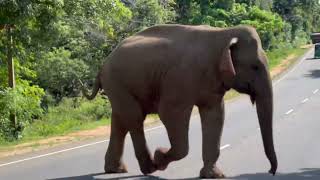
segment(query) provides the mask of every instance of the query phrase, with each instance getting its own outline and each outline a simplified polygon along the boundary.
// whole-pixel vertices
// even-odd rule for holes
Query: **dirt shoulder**
[[[92,139],[104,137],[109,137],[110,133],[110,126],[102,126],[97,128],[89,130],[83,130],[75,132],[60,136],[51,137],[39,140],[32,141],[15,145],[0,147],[0,158],[3,158],[11,156],[24,154],[27,153],[46,149],[75,142]],[[272,79],[277,77],[288,69],[299,59],[298,55],[291,54],[278,65],[272,69],[271,73]],[[160,124],[158,116],[148,116],[145,122],[145,128],[151,128]],[[227,99],[235,98],[238,94],[232,91]],[[195,107],[192,114],[193,116],[198,115],[198,111]],[[307,49],[311,49],[311,44],[301,48]]]
[[[305,55],[311,49],[313,45],[308,44],[308,45],[301,46],[301,49],[307,49],[305,53],[301,56],[300,54],[300,56],[296,54],[291,54],[286,58],[278,65],[271,70],[270,74],[272,78],[273,79],[274,79],[278,77],[293,65],[295,64],[295,62]]]

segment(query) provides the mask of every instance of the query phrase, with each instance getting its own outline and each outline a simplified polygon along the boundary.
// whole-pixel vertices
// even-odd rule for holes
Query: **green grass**
[[[36,120],[31,124],[26,126],[22,134],[22,138],[17,141],[11,142],[7,142],[0,138],[0,146],[13,145],[34,140],[42,139],[53,136],[62,135],[81,130],[93,129],[97,127],[110,124],[110,120],[111,110],[110,104],[104,98],[98,97],[92,101],[88,101],[81,98],[75,99],[65,99],[57,106],[52,106],[48,108],[48,113],[40,119]]]
[[[299,57],[304,54],[307,50],[308,49],[296,48],[291,48],[287,49],[279,49],[269,52],[267,52],[267,56],[269,60],[269,67],[271,70],[278,65],[286,58],[290,55],[294,55],[295,57]]]
[[[89,101],[82,99],[65,99],[61,102],[59,106],[49,108],[49,112],[42,120],[34,122],[32,125],[25,129],[23,134],[24,138],[41,137],[46,137],[54,135],[59,135],[85,129],[91,129],[103,125],[108,125],[110,122],[111,108],[109,104],[106,100],[98,96],[94,101]]]
[[[224,100],[229,100],[234,98],[240,95],[240,93],[239,93],[233,89],[232,89],[226,93],[224,97]]]
[[[146,118],[154,119],[158,119],[159,118],[158,114],[150,114],[146,116],[148,117]]]

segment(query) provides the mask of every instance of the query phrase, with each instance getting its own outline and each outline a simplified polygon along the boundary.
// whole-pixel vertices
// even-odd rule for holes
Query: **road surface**
[[[290,180],[307,179],[316,180],[320,179],[320,86],[320,60],[310,59],[313,55],[312,49],[285,75],[274,82],[274,109],[275,145],[279,163],[278,174],[273,177],[266,173],[271,167],[264,154],[255,107],[253,108],[247,95],[226,104],[226,118],[221,147],[222,151],[218,162],[219,166],[229,178],[238,180],[247,179],[271,179]],[[159,171],[147,177],[141,176],[137,161],[134,156],[133,147],[129,136],[126,140],[124,159],[130,173],[118,175],[103,175],[103,161],[108,141],[97,142],[89,145],[83,142],[76,147],[70,145],[63,149],[58,148],[3,160],[0,160],[0,180],[64,180],[68,179],[77,180],[91,180],[96,179],[100,180],[117,179],[196,179],[202,166],[201,153],[201,130],[198,115],[192,118],[189,135],[190,147],[189,155],[182,160],[173,163],[164,171]],[[159,146],[170,147],[164,127],[160,126],[146,131],[148,144],[152,152]]]

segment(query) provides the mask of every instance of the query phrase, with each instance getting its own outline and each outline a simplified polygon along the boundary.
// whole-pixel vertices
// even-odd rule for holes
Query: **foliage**
[[[243,3],[248,5],[249,6],[256,6],[263,10],[271,11],[270,10],[272,9],[273,1],[274,0],[236,0],[236,2],[241,4]]]
[[[248,14],[248,19],[243,20],[239,23],[242,24],[247,24],[252,26],[256,28],[261,38],[262,43],[264,48],[267,49],[272,49],[272,46],[277,44],[276,41],[276,37],[281,33],[284,26],[284,23],[280,16],[276,14],[273,14],[270,12],[259,9],[257,6],[254,6],[249,9]]]
[[[31,137],[46,137],[51,135],[62,134],[75,130],[79,128],[87,126],[90,123],[104,119],[110,120],[111,110],[110,103],[100,96],[98,96],[95,100],[91,101],[86,100],[78,98],[73,98],[63,99],[59,106],[53,107],[49,107],[47,114],[43,116],[40,120],[35,121],[32,125],[26,128],[22,136]]]
[[[273,9],[276,13],[280,14],[284,19],[284,20],[288,22],[292,25],[291,34],[291,41],[294,41],[296,36],[301,30],[307,32],[305,33],[310,34],[310,32],[316,31],[320,31],[320,2],[317,0],[296,0],[292,1],[282,0],[274,0]]]
[[[8,88],[3,91],[0,91],[0,138],[7,139],[5,140],[11,141],[21,134],[24,128],[34,121],[35,119],[39,119],[42,115],[42,110],[40,106],[40,100],[44,93],[42,89],[35,85],[31,86],[26,81],[22,81],[15,89]],[[18,130],[17,134],[14,133],[16,129],[15,128],[10,120],[10,115],[13,111],[16,115],[17,119],[17,126]]]
[[[302,55],[307,51],[307,49],[303,49],[299,47],[284,47],[271,51],[267,52],[267,56],[269,60],[268,62],[270,70],[271,69],[275,67],[280,64],[283,60],[287,58],[289,55],[295,59],[296,59]]]
[[[134,4],[131,5],[131,9],[133,13],[133,17],[132,22],[130,25],[131,31],[134,32],[140,31],[140,30],[153,25],[174,22],[176,14],[174,10],[174,4],[175,4],[173,0],[164,1],[154,0],[136,0]]]
[[[177,11],[177,22],[179,22],[183,24],[184,24],[188,23],[189,15],[191,4],[192,1],[188,0],[178,0],[174,1],[176,2],[175,7],[174,5],[175,9],[176,13]]]
[[[282,36],[280,36],[285,25],[285,23],[280,16],[269,11],[263,10],[256,6],[249,6],[249,7],[245,4],[234,3],[233,1],[220,1],[216,1],[212,5],[213,7],[205,11],[205,14],[203,14],[202,5],[201,3],[194,3],[191,5],[190,22],[192,24],[208,24],[212,26],[221,27],[236,26],[234,25],[245,24],[250,25],[256,28],[261,37],[263,45],[265,49],[271,49],[278,44],[275,40]]]
[[[63,48],[71,52],[71,58],[78,59],[84,62],[89,68],[89,77],[93,78],[106,57],[117,44],[121,40],[126,36],[128,27],[132,18],[132,13],[129,8],[125,7],[119,0],[90,0],[86,1],[72,0],[67,0],[63,8],[64,12],[64,16],[59,21],[59,25],[61,33],[61,37],[59,39],[59,43],[54,47],[62,49]]]
[[[60,100],[64,97],[68,96],[70,97],[79,95],[80,89],[78,86],[78,79],[84,79],[88,74],[89,67],[82,61],[75,58],[71,58],[71,52],[66,50],[61,49],[57,49],[53,51],[45,54],[42,58],[38,64],[37,72],[39,81],[39,85],[40,83],[44,89],[48,90],[49,93],[53,95],[55,99]]]

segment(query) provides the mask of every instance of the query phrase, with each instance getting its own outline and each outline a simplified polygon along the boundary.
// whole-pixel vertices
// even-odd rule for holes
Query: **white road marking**
[[[306,98],[302,101],[300,102],[302,103],[306,103],[309,99],[310,98]]]
[[[315,94],[320,90],[318,89],[317,89],[313,91],[313,94]]]
[[[65,149],[58,151],[53,152],[41,155],[28,158],[23,159],[10,162],[2,164],[0,164],[0,167],[8,166],[9,165],[18,163],[31,160],[36,159],[53,155],[61,153],[78,149],[103,143],[110,141],[111,140],[102,140],[104,141],[99,141],[83,145],[74,147],[72,148]],[[151,131],[157,129],[165,127],[162,125],[160,126],[155,127],[148,129],[146,129],[145,132]],[[227,148],[230,147],[230,144],[226,144],[219,149],[222,150]]]
[[[98,144],[104,143],[109,141],[109,139],[107,140],[99,141],[91,143],[78,146],[71,148],[61,150],[49,153],[40,155],[39,156],[35,156],[23,159],[10,162],[2,164],[0,164],[0,167],[4,167],[5,166],[22,162],[31,160],[36,159],[53,155],[61,153],[78,149],[86,147],[91,146]],[[145,132],[151,131],[157,129],[165,127],[162,125],[148,129],[145,130]]]
[[[288,115],[294,111],[295,110],[291,109],[284,114]]]
[[[314,50],[312,49],[310,50],[300,59],[299,63],[294,66],[291,70],[286,73],[279,79],[273,83],[274,86],[284,79],[286,76],[298,68],[300,64],[302,64],[304,61],[309,55]]]
[[[165,127],[162,125],[148,129],[145,130],[145,132],[147,132],[157,129]]]
[[[225,145],[221,147],[220,146],[220,150],[222,150],[227,148],[231,146],[230,144],[227,144]]]
[[[98,141],[96,142],[83,145],[74,147],[72,148],[65,149],[58,151],[53,152],[41,155],[32,157],[19,160],[10,162],[8,163],[0,164],[0,167],[6,166],[12,164],[20,163],[21,162],[28,161],[34,159],[36,159],[57,154],[69,151],[79,149],[85,147],[91,146],[102,143],[108,142],[110,140],[104,140],[102,141]]]

